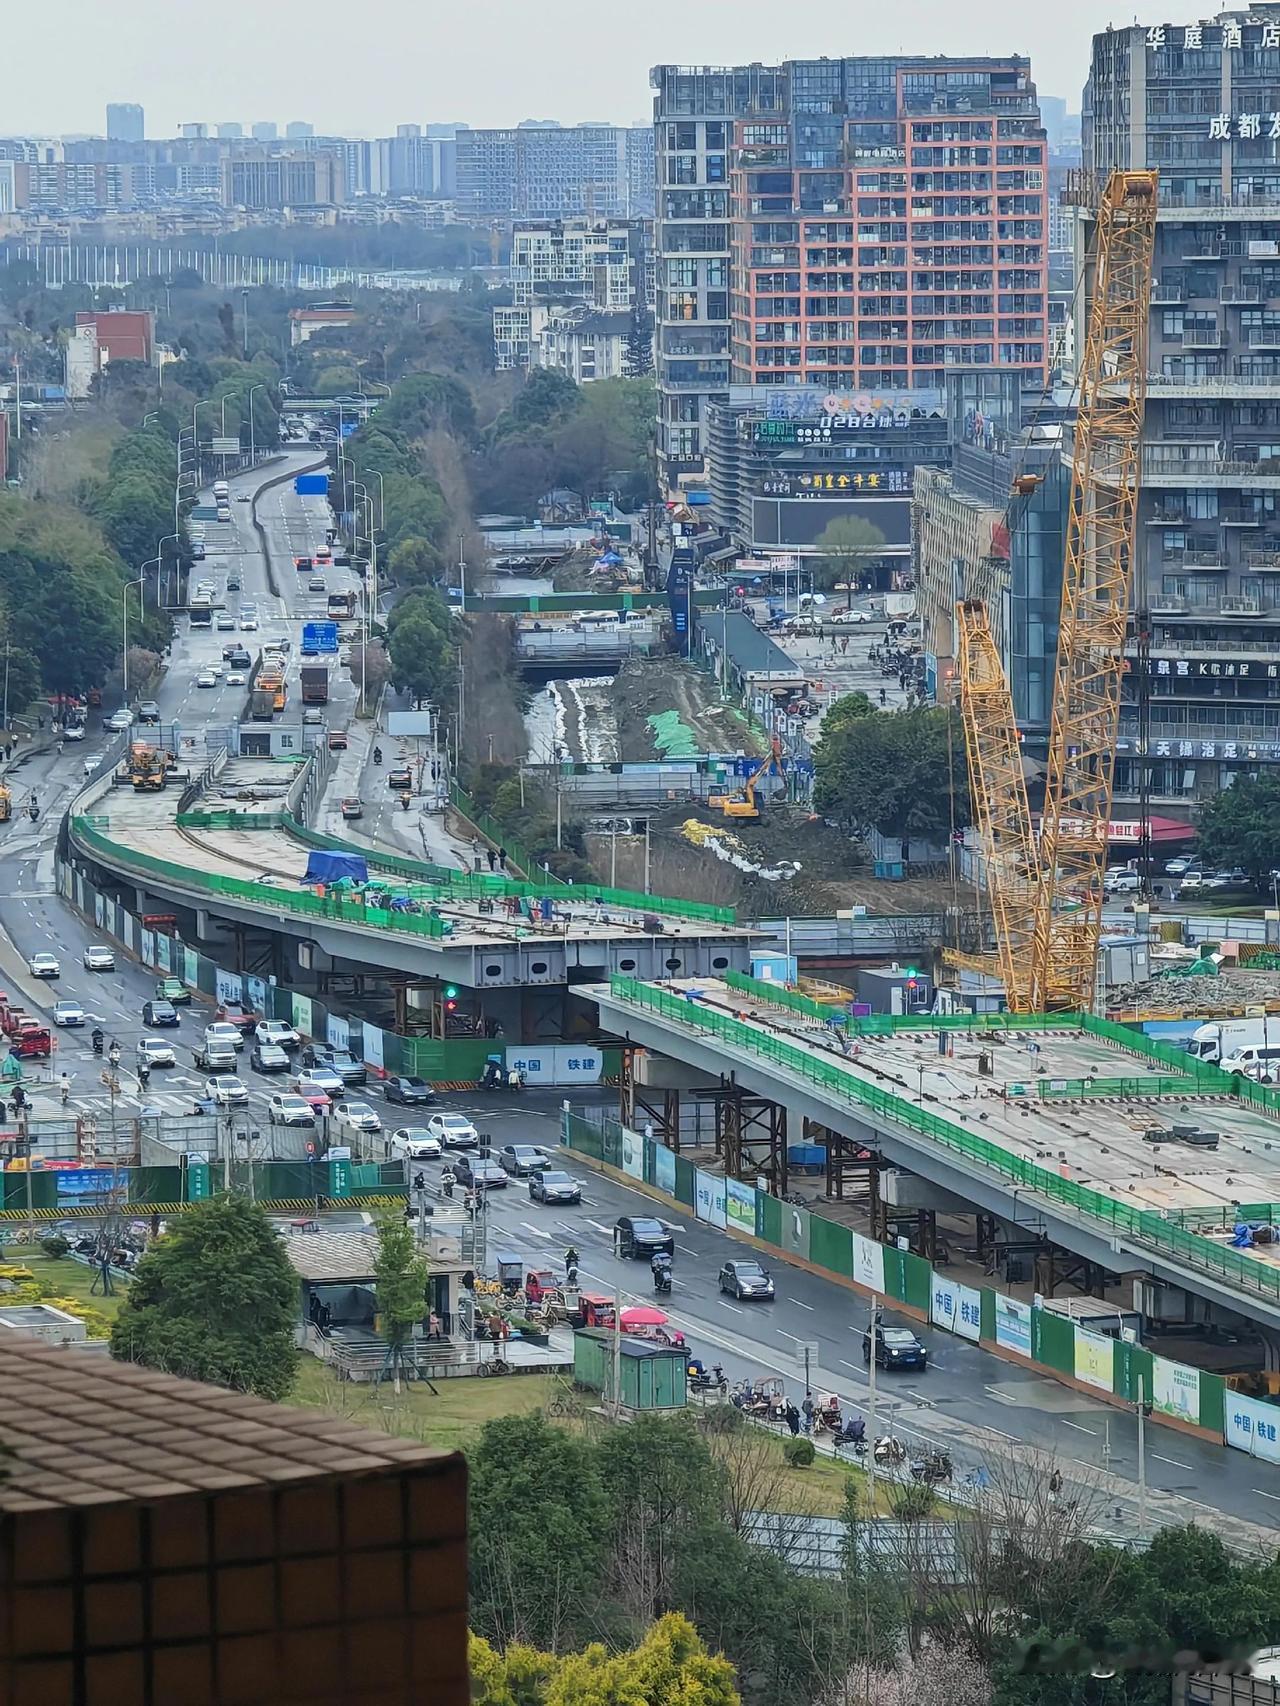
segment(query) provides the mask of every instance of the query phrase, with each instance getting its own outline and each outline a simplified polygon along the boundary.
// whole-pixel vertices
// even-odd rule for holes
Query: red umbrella
[[[620,1324],[624,1330],[634,1327],[649,1326],[657,1327],[666,1325],[669,1318],[661,1309],[647,1306],[635,1306],[622,1309],[620,1317]]]

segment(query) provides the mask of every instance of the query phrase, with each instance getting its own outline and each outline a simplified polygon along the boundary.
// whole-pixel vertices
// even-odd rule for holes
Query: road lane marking
[[[993,1400],[1012,1406],[1016,1406],[1017,1402],[1015,1398],[999,1392],[988,1386],[984,1386],[984,1390]]]
[[[722,1298],[717,1300],[721,1307],[728,1309],[735,1313],[742,1314],[746,1313],[743,1309],[733,1304],[727,1302]]]
[[[687,1254],[696,1258],[701,1254],[696,1250],[688,1246],[681,1244],[677,1244],[677,1248]]]
[[[794,1298],[789,1300],[796,1306],[811,1312],[815,1312],[815,1306],[810,1305]]]
[[[1075,1431],[1081,1431],[1097,1438],[1097,1431],[1080,1424],[1078,1424],[1064,1418],[1060,1418],[1063,1426],[1073,1429]]]
[[[1271,1500],[1275,1502],[1280,1502],[1280,1495],[1270,1493],[1260,1489],[1251,1489],[1255,1494]]]
[[[805,1342],[798,1336],[790,1333],[783,1329],[775,1328],[775,1331],[782,1336],[786,1337],[796,1343],[801,1343]]]
[[[1194,1472],[1193,1466],[1185,1464],[1179,1460],[1175,1460],[1164,1456],[1158,1453],[1152,1452],[1151,1455],[1154,1460],[1160,1461],[1190,1472]]]
[[[604,1235],[611,1237],[614,1229],[599,1222],[593,1219],[588,1219],[588,1223]]]
[[[551,1233],[527,1221],[521,1221],[519,1224],[534,1234],[534,1235],[549,1241],[551,1238]]]

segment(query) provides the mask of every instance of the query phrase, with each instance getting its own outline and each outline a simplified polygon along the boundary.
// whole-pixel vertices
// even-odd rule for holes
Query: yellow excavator
[[[741,791],[733,794],[720,794],[708,796],[708,806],[713,810],[720,809],[726,817],[758,820],[762,814],[756,799],[756,786],[764,776],[770,773],[783,777],[781,746],[778,738],[774,737],[769,754],[750,775]]]

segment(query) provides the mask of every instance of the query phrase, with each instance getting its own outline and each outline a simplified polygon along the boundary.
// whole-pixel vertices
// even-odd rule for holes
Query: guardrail
[[[702,1007],[695,1000],[615,975],[609,984],[614,998],[674,1023],[712,1035],[724,1044],[768,1062],[808,1082],[859,1115],[874,1114],[889,1123],[909,1129],[1004,1180],[1028,1188],[1043,1199],[1204,1272],[1234,1288],[1254,1293],[1280,1304],[1280,1274],[1238,1251],[1223,1248],[1166,1221],[1157,1212],[1137,1210],[1015,1155],[1000,1146],[852,1075],[795,1043],[764,1034],[731,1017]],[[943,1029],[1036,1029],[1062,1022],[1112,1041],[1121,1036],[1128,1047],[1140,1039],[1105,1021],[1090,1020],[1085,1016],[1048,1016],[1035,1025],[1022,1016],[1000,1016],[1012,1021],[1004,1026],[990,1026],[993,1015],[973,1015],[974,1025],[943,1025]],[[889,1020],[883,1029],[917,1029],[912,1020]],[[921,1017],[918,1028],[939,1028],[939,1018]],[[1266,1092],[1271,1101],[1260,1110],[1274,1113],[1279,1105],[1274,1093]],[[1214,1078],[1229,1086],[1237,1082],[1211,1067]],[[1203,1062],[1187,1076],[1204,1081]],[[1134,1050],[1155,1055],[1159,1044]],[[1242,1094],[1240,1100],[1254,1103],[1254,1096]],[[860,1030],[868,1021],[855,1021]]]

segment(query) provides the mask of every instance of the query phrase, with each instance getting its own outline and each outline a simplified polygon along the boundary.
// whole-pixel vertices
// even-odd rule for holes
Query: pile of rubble
[[[1216,976],[1168,973],[1137,983],[1120,984],[1109,991],[1109,1004],[1122,1009],[1139,1009],[1204,1013],[1205,1017],[1238,1015],[1247,1005],[1280,1002],[1280,972],[1224,969]]]

